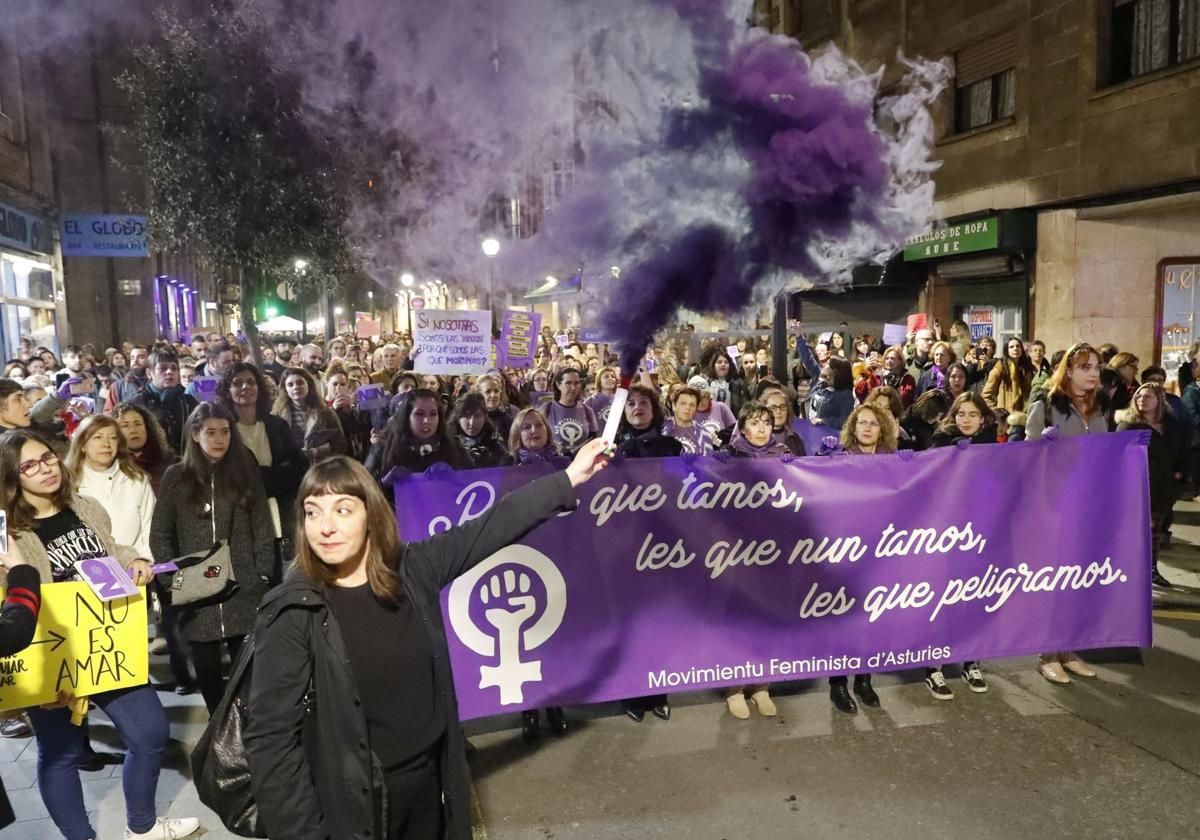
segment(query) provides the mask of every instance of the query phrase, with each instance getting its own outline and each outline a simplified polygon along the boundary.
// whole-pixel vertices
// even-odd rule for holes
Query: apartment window
[[[958,51],[955,56],[956,74],[955,101],[955,133],[962,133],[1013,117],[1016,109],[1016,44],[1015,31],[1006,31]]]
[[[1200,0],[1113,0],[1110,49],[1110,83],[1118,83],[1142,75],[1171,67],[1200,57]]]

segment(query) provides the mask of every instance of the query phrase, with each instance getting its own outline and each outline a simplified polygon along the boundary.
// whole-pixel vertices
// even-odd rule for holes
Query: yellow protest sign
[[[12,656],[0,658],[0,710],[23,708],[56,701],[60,690],[79,698],[119,688],[143,685],[148,681],[147,608],[144,588],[139,595],[103,602],[85,582],[66,582],[42,585],[41,590],[42,605],[32,645]]]

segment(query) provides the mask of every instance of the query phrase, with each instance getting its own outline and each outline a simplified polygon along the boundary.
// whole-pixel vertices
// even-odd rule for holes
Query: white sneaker
[[[159,817],[148,831],[140,833],[136,833],[126,828],[124,834],[125,840],[177,840],[191,835],[200,829],[201,825],[197,818],[175,818]]]
[[[1097,672],[1093,669],[1084,661],[1076,657],[1072,657],[1063,663],[1063,667],[1068,671],[1078,676],[1093,678],[1098,676]]]

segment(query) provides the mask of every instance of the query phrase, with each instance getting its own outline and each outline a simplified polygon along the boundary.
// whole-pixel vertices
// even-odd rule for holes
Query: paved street
[[[1182,840],[1200,835],[1200,613],[1168,608],[1155,613],[1155,647],[1143,654],[1110,651],[1093,657],[1101,678],[1055,688],[1036,674],[1030,657],[988,663],[989,693],[975,696],[957,686],[954,702],[935,702],[914,673],[877,677],[883,708],[850,718],[831,709],[822,681],[778,686],[780,717],[732,720],[716,693],[676,695],[669,724],[650,717],[638,725],[618,714],[615,705],[570,711],[577,724],[568,736],[529,747],[520,740],[515,716],[468,727],[478,751],[474,768],[483,822],[479,834],[491,840],[624,840],[628,838],[742,838],[1008,838],[1048,837]],[[209,839],[234,837],[200,806],[185,773],[185,752],[202,731],[204,712],[198,695],[182,699],[165,692],[175,742],[157,794],[165,814],[204,815]],[[0,771],[20,821],[0,837],[27,840],[58,837],[35,788],[35,748],[31,740],[0,740]],[[119,766],[84,775],[85,795],[101,838],[120,838],[123,822]],[[1166,572],[1172,580],[1200,588],[1200,507],[1182,504]],[[117,749],[115,734],[98,713],[92,730],[99,746]],[[155,677],[165,676],[165,661],[157,660]]]

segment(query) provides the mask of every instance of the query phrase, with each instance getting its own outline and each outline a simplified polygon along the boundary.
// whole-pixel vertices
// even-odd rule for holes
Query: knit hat
[[[703,392],[708,390],[710,385],[709,380],[705,377],[701,375],[695,375],[688,380],[687,385],[690,387]]]

